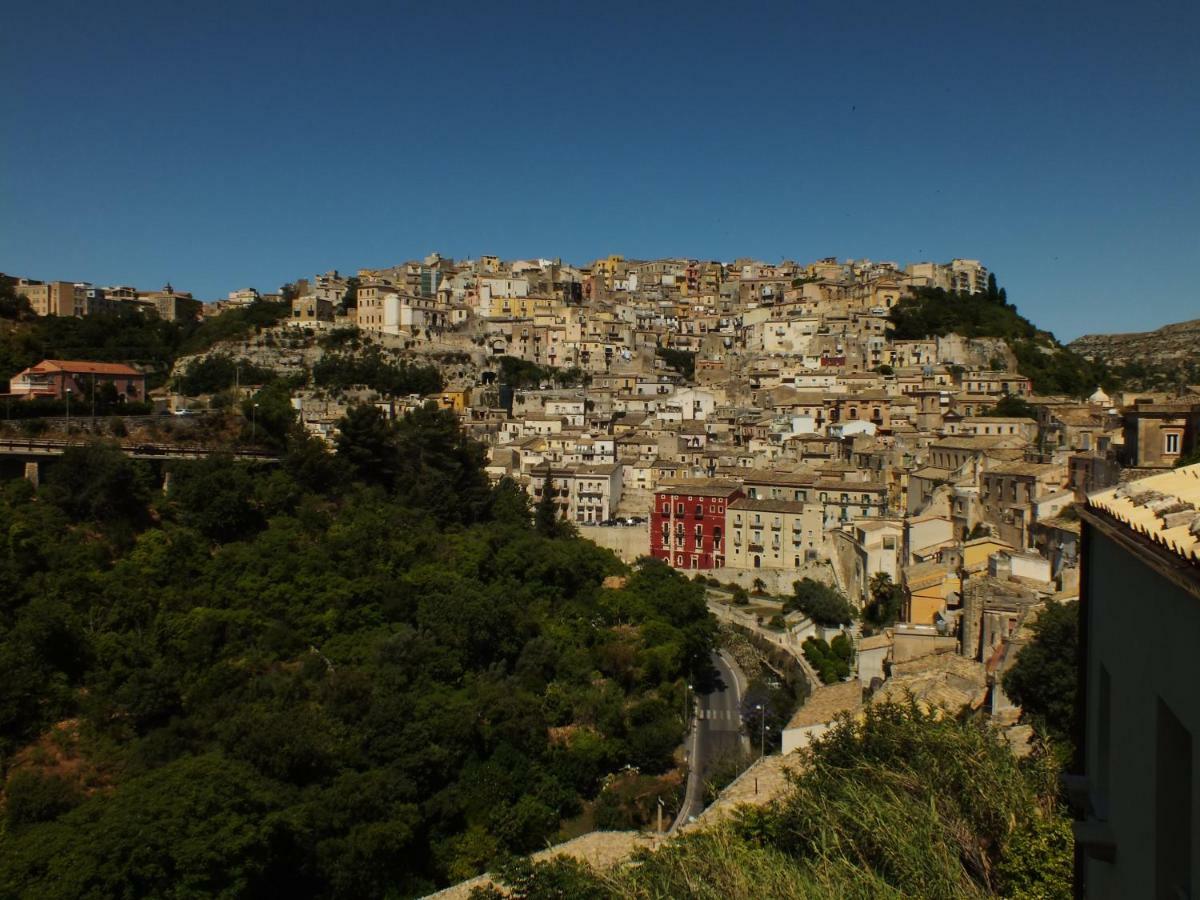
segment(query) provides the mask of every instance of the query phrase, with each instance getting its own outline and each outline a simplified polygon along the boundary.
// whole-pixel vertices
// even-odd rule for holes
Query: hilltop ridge
[[[1082,356],[1114,371],[1129,387],[1145,389],[1165,387],[1181,383],[1194,383],[1200,379],[1200,318],[1168,324],[1151,331],[1104,334],[1086,334],[1069,343],[1068,348]]]

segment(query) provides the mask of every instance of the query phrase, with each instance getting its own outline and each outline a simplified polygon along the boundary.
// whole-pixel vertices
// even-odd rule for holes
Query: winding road
[[[704,784],[707,773],[713,762],[724,754],[737,751],[742,744],[740,709],[742,697],[746,688],[745,677],[730,658],[722,651],[713,654],[712,661],[720,675],[721,687],[709,694],[696,694],[692,726],[688,741],[689,776],[683,804],[671,830],[674,830],[704,809]]]

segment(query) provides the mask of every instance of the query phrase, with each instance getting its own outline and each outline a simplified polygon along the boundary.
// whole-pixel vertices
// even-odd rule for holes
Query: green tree
[[[1023,709],[1021,713],[1045,733],[1064,743],[1074,741],[1079,630],[1078,601],[1064,603],[1049,601],[1031,626],[1033,637],[1022,650],[1015,663],[1004,675],[1003,684],[1006,694]]]
[[[396,425],[396,442],[399,465],[399,479],[396,485],[402,500],[429,513],[441,523],[470,523],[486,518],[491,497],[490,487],[483,468],[487,453],[481,444],[465,434],[455,414],[427,402],[422,407],[405,414]]]
[[[69,446],[49,470],[44,496],[73,517],[93,521],[138,524],[146,520],[146,507],[150,494],[150,474],[144,465],[134,462],[115,444],[94,440],[82,445]]]
[[[979,414],[985,417],[1019,417],[1037,419],[1037,410],[1023,398],[1012,395],[1005,395],[998,400],[996,405]]]
[[[263,517],[254,502],[254,479],[249,465],[236,463],[218,454],[203,459],[173,464],[169,500],[174,506],[182,523],[195,529],[214,542],[224,543],[246,538],[263,526]]]
[[[335,441],[338,457],[345,460],[356,478],[368,484],[376,484],[390,490],[394,488],[400,472],[400,462],[397,454],[395,425],[387,419],[384,413],[374,406],[362,404],[350,407],[338,424],[338,433]]]
[[[799,610],[816,624],[825,627],[836,627],[849,624],[854,619],[854,611],[839,590],[807,578],[793,583],[794,594],[784,602],[784,613]]]
[[[131,782],[113,796],[96,795],[57,822],[36,825],[23,831],[0,857],[0,882],[20,896],[33,898],[71,896],[177,897],[194,896],[259,896],[292,882],[287,825],[270,814],[283,806],[288,794],[244,765],[215,755],[182,758]]]
[[[50,821],[74,808],[84,799],[77,783],[61,776],[27,769],[19,769],[11,774],[5,787],[5,816],[9,828],[16,829],[42,822]]]
[[[869,585],[870,600],[863,612],[864,621],[876,629],[886,628],[896,623],[899,619],[902,611],[904,596],[903,588],[893,582],[890,575],[884,572],[877,572],[871,578]]]

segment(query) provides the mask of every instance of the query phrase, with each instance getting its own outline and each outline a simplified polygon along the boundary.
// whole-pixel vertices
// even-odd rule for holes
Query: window
[[[1165,433],[1164,452],[1168,454],[1178,454],[1180,451],[1180,433]]]
[[[703,541],[703,525],[695,525],[695,538],[698,543]]]
[[[678,503],[676,509],[676,514],[680,516],[684,516],[684,504]]]

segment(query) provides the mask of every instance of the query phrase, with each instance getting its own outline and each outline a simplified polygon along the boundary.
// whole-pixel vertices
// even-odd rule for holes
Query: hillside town
[[[952,334],[898,340],[890,328],[895,308],[920,290],[1006,302],[994,278],[978,260],[907,264],[829,258],[810,263],[606,257],[578,267],[550,259],[453,261],[434,253],[421,261],[346,275],[331,270],[265,295],[247,287],[208,305],[168,285],[158,291],[17,279],[36,315],[89,316],[127,304],[169,321],[276,303],[283,311],[277,326],[210,349],[271,370],[304,373],[335,336],[438,367],[445,386],[433,395],[393,396],[365,387],[333,392],[300,385],[290,395],[305,429],[331,442],[349,406],[369,402],[393,417],[431,400],[455,413],[468,433],[486,446],[491,480],[509,479],[627,562],[649,554],[686,573],[780,597],[802,578],[836,587],[857,610],[887,606],[869,638],[852,625],[862,686],[881,683],[890,667],[953,647],[995,685],[1045,601],[1078,596],[1080,502],[1090,492],[1172,467],[1196,447],[1200,395],[1093,393],[1086,397],[1039,395],[1003,339]],[[47,360],[12,379],[9,397],[65,396],[99,377],[140,398],[146,388],[135,366]],[[796,611],[777,618],[767,606],[769,628],[799,647],[808,637],[828,638],[831,630]],[[173,407],[196,405],[167,386],[158,397]],[[998,689],[990,702],[998,711],[1007,704]]]

